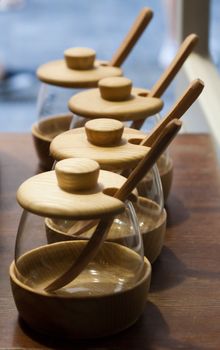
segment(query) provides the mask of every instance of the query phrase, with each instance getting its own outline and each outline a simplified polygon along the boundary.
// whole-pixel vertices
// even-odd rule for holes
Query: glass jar
[[[115,185],[120,187],[126,179],[119,175],[105,171],[97,172],[98,164],[90,160],[77,160],[69,159],[56,163],[56,170],[40,174],[27,180],[20,186],[17,196],[19,203],[24,209],[19,226],[16,241],[14,262],[10,265],[10,275],[13,294],[20,316],[33,328],[42,333],[79,338],[88,338],[108,335],[121,331],[135,322],[142,312],[145,304],[150,282],[151,269],[149,261],[143,256],[143,245],[134,208],[130,200],[124,203],[111,196],[110,191]],[[107,238],[93,257],[75,279],[70,279],[61,286],[51,289],[50,284],[67,272],[90,242],[90,237],[96,233],[97,222],[105,221],[108,216],[109,232],[107,229]],[[79,228],[83,228],[83,233],[79,234]],[[90,182],[88,187],[88,170]],[[53,238],[58,234],[59,239]]]
[[[112,118],[117,119],[129,125],[135,125],[139,123],[143,124],[144,120],[146,120],[145,127],[146,131],[150,131],[161,119],[159,112],[163,106],[163,101],[159,98],[149,97],[149,90],[137,88],[132,88],[132,81],[124,77],[117,77],[115,78],[106,78],[99,81],[99,89],[87,90],[73,96],[69,101],[69,109],[77,116],[73,119],[70,127],[73,128],[84,125],[89,119],[100,118]],[[173,168],[173,164],[168,152],[165,152],[160,158],[157,164],[161,178],[164,195],[164,199],[166,200],[168,196],[172,182]]]
[[[68,109],[68,101],[70,97],[86,88],[96,87],[99,79],[109,76],[114,76],[123,75],[120,68],[110,66],[108,62],[95,60],[96,54],[94,50],[87,48],[72,48],[65,51],[63,60],[54,61],[44,64],[38,68],[37,73],[38,78],[42,82],[39,92],[37,102],[37,110],[38,120],[32,127],[32,134],[42,170],[50,170],[54,161],[49,155],[49,146],[52,139],[60,133],[69,129],[74,115]]]
[[[120,121],[111,119],[100,118],[88,121],[84,127],[68,131],[56,137],[51,143],[50,152],[53,158],[58,161],[62,159],[67,159],[73,157],[87,157],[98,162],[102,169],[109,170],[127,177],[133,168],[141,161],[148,151],[147,147],[139,145],[145,136],[142,132],[128,128],[124,128],[124,126]],[[149,259],[151,263],[155,261],[159,255],[163,246],[166,228],[166,212],[164,208],[163,195],[161,181],[157,166],[154,166],[151,170],[137,186],[138,200],[133,203],[138,217],[139,226],[143,239],[145,256]]]
[[[159,172],[161,180],[162,188],[163,192],[164,202],[166,203],[171,188],[173,176],[173,163],[172,159],[169,154],[169,150],[166,150],[157,161],[157,165]],[[140,122],[141,126],[140,126],[134,122],[135,123],[130,123],[130,128],[135,127],[135,129],[140,130],[148,134],[161,122],[162,117],[160,113],[158,113],[152,116],[148,116],[143,124],[142,125],[142,121]],[[149,172],[148,177],[152,176]]]

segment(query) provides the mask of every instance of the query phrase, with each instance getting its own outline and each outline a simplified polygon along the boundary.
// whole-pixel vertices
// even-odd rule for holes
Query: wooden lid
[[[124,210],[124,203],[115,198],[104,193],[109,188],[120,188],[126,179],[120,175],[102,170],[99,171],[99,166],[95,161],[86,159],[66,159],[56,164],[55,171],[51,171],[39,174],[26,180],[19,188],[17,194],[17,199],[19,204],[28,211],[38,215],[43,216],[66,219],[79,220],[84,219],[99,218],[117,214]]]
[[[125,128],[123,132],[123,124],[116,120],[101,118],[100,119],[92,120],[86,123],[85,127],[70,130],[59,135],[53,139],[50,148],[50,153],[54,159],[59,160],[69,158],[86,157],[94,160],[98,162],[102,169],[107,169],[120,170],[134,167],[145,156],[149,149],[148,147],[139,145],[131,142],[135,139],[139,139],[141,140],[146,136],[144,133],[137,130]]]
[[[104,61],[95,60],[96,55],[95,51],[89,48],[82,48],[78,47],[76,48],[70,48],[64,51],[64,60],[51,61],[51,62],[42,65],[38,68],[37,73],[37,77],[43,82],[53,85],[72,88],[77,88],[96,87],[99,80],[103,78],[114,76],[122,76],[122,70],[117,67],[110,66],[108,62]]]
[[[99,88],[87,90],[80,93],[76,94],[70,99],[68,104],[69,108],[72,112],[84,117],[91,119],[104,117],[107,118],[112,118],[124,121],[129,120],[134,120],[143,119],[159,112],[163,106],[163,102],[160,98],[148,97],[149,91],[144,89],[133,88],[130,80],[124,77],[110,77],[101,80],[99,83]]]

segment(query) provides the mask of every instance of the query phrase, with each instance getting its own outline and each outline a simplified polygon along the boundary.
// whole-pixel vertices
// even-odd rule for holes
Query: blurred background
[[[124,74],[133,80],[135,86],[150,88],[156,81],[176,51],[177,45],[172,37],[172,22],[169,17],[170,13],[166,0],[128,0],[124,1],[114,0],[21,0],[0,0],[0,131],[30,131],[32,123],[37,120],[36,107],[36,101],[40,83],[36,80],[35,71],[38,66],[48,61],[62,58],[64,50],[69,47],[80,46],[90,47],[96,50],[98,59],[110,59],[124,37],[142,7],[150,7],[154,12],[153,19],[123,66]],[[216,65],[220,70],[220,46],[219,42],[220,24],[220,0],[211,0],[210,30],[209,39],[211,56]],[[165,95],[165,110],[169,108],[174,99],[174,82]]]

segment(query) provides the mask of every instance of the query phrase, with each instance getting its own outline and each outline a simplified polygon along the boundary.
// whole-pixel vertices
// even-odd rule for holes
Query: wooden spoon
[[[120,67],[123,63],[127,57],[145,29],[149,23],[153,16],[153,13],[151,9],[147,8],[143,8],[140,12],[138,16],[132,26],[130,30],[117,50],[113,56],[110,62],[110,65],[113,66]]]
[[[189,34],[181,45],[176,55],[171,63],[168,67],[164,72],[158,81],[154,85],[149,93],[146,98],[149,97],[161,97],[176,75],[179,71],[186,59],[193,50],[199,39],[197,35],[195,34]],[[142,126],[145,120],[144,119],[140,120],[133,121],[130,128],[140,129]]]
[[[153,130],[140,144],[146,146],[151,147],[152,145],[165,127],[171,121],[175,119],[180,119],[200,95],[204,87],[204,83],[201,79],[197,79],[192,82],[184,92],[183,94],[172,107],[170,111],[161,120],[155,127]]]
[[[153,144],[151,149],[139,164],[132,172],[129,177],[121,188],[113,196],[123,201],[125,201],[141,179],[143,178],[160,156],[165,150],[181,127],[181,122],[176,119],[164,128],[159,137]],[[100,221],[93,235],[82,252],[70,268],[53,282],[48,286],[44,289],[48,292],[52,292],[63,287],[75,279],[95,256],[100,248],[104,242],[114,219],[113,217],[100,220]]]
[[[168,123],[174,119],[178,119],[182,117],[185,113],[195,101],[201,93],[204,87],[204,83],[199,79],[197,79],[192,82],[173,106],[169,112],[164,117],[155,127],[151,133],[144,138],[140,144],[146,146],[151,147],[153,143],[159,136],[162,131]],[[78,236],[84,233],[88,230],[97,225],[97,221],[92,220],[85,224],[82,223],[82,227],[71,227],[67,233],[74,236]],[[124,177],[125,175],[124,171],[123,173]]]

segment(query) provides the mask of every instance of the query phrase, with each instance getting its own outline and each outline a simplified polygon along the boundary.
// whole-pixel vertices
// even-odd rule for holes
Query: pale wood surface
[[[100,80],[98,84],[99,90],[102,98],[105,100],[118,102],[119,101],[123,101],[128,100],[131,94],[132,85],[132,81],[129,79],[125,77],[108,77],[110,78],[105,78]]]
[[[137,166],[133,170],[126,181],[124,183],[121,188],[118,189],[114,197],[115,197],[124,201],[136,186],[143,178],[146,174],[156,162],[172,141],[175,136],[181,127],[182,123],[179,120],[175,119],[169,123],[163,130],[159,136],[152,145],[149,151]],[[151,134],[155,132],[153,131]]]
[[[153,97],[160,97],[164,92],[176,75],[189,55],[193,50],[197,43],[199,39],[197,35],[195,34],[189,34],[185,39],[178,50],[174,58],[171,63],[160,78],[152,88],[149,95]]]
[[[93,160],[85,158],[70,158],[57,162],[55,166],[55,171],[59,187],[65,191],[69,192],[91,190],[95,189],[98,180],[100,167],[98,163]]]
[[[143,256],[141,257],[135,252],[123,245],[117,244],[113,242],[106,242],[95,257],[91,265],[88,265],[87,269],[80,275],[77,281],[73,281],[62,290],[58,291],[54,294],[63,297],[76,297],[83,298],[88,297],[110,295],[115,293],[120,284],[120,280],[123,275],[123,284],[121,280],[121,290],[125,290],[134,287],[135,285],[143,275],[143,264],[144,266]],[[47,295],[45,288],[49,282],[53,280],[66,270],[73,260],[77,258],[86,245],[86,241],[80,239],[76,241],[59,242],[35,248],[27,252],[18,258],[16,265],[18,272],[18,279],[24,289],[31,290],[40,294]],[[92,272],[91,269],[97,271],[96,277]],[[148,277],[150,277],[150,265],[148,261],[149,270]],[[63,259],[56,259],[62,255]],[[99,283],[95,280],[98,279]]]
[[[83,57],[78,54],[79,61],[72,64],[72,51],[65,50],[65,60],[52,61],[42,65],[38,68],[37,73],[39,80],[52,85],[76,88],[95,87],[100,79],[111,76],[120,76],[123,74],[121,69],[119,67],[124,62],[153,16],[150,8],[143,8],[139,14],[136,20],[122,43],[111,59],[111,62],[96,60],[92,68],[85,70],[83,73],[82,69],[91,66],[91,62],[93,62],[94,56],[91,60],[91,53],[90,55],[89,64],[85,59],[85,52]]]
[[[98,146],[109,146],[116,145],[120,143],[124,128],[124,124],[117,120],[104,118],[99,118],[101,119],[96,119],[88,121],[85,125],[85,131],[89,142]]]
[[[164,348],[175,350],[178,348],[203,350],[208,349],[218,350],[220,341],[220,278],[219,232],[220,212],[220,177],[212,142],[208,135],[178,135],[171,146],[170,152],[174,161],[175,173],[172,191],[167,204],[168,216],[168,225],[165,240],[165,245],[159,258],[154,265],[149,300],[144,309],[143,315],[134,326],[117,335],[96,340],[82,341],[70,341],[38,334],[18,320],[18,315],[11,292],[8,275],[8,268],[13,259],[15,238],[21,211],[15,200],[16,191],[21,182],[35,173],[38,162],[30,134],[1,134],[0,140],[1,158],[1,200],[0,217],[1,221],[0,246],[1,257],[0,272],[0,327],[1,331],[0,342],[0,349],[58,349],[89,348],[93,350],[103,348],[111,350],[120,349],[127,349],[160,350]],[[34,310],[29,310],[32,315]]]
[[[137,88],[132,88],[130,98],[125,101],[121,101],[115,102],[106,100],[100,97],[100,92],[98,88],[84,91],[73,96],[69,101],[68,105],[70,110],[78,115],[91,119],[94,118],[110,118],[117,119],[122,121],[126,121],[140,119],[144,119],[149,116],[153,115],[157,113],[161,110],[163,106],[163,102],[160,98],[148,97],[148,90],[141,89]]]
[[[141,234],[142,236],[144,248],[144,254],[151,263],[155,261],[159,255],[162,249],[165,237],[167,215],[165,209],[159,207],[159,205],[155,202],[146,198],[138,196],[138,201],[133,202],[133,204],[137,217]],[[61,241],[84,239],[83,240],[91,237],[98,223],[98,220],[93,220],[85,222],[86,221],[71,221],[66,225],[61,226],[60,222],[52,219],[46,218],[45,223],[48,243],[53,243]],[[129,231],[126,225],[121,225],[120,229],[118,229],[118,223],[114,221],[108,234],[106,240],[109,241],[123,244],[126,242],[132,241],[133,232]],[[125,217],[123,217],[125,222]]]
[[[70,338],[86,338],[100,337],[113,334],[133,324],[143,311],[145,306],[150,283],[151,271],[150,264],[145,257],[142,271],[137,276],[136,266],[139,262],[137,254],[133,253],[122,246],[116,247],[114,243],[107,243],[92,265],[77,282],[72,284],[57,295],[49,295],[43,292],[45,282],[68,265],[70,259],[78,255],[85,242],[62,242],[34,250],[22,256],[18,263],[19,269],[25,277],[25,285],[18,279],[14,264],[11,264],[10,271],[13,293],[21,315],[28,324],[36,330],[49,336],[53,335],[66,336]],[[60,252],[64,256],[58,263],[57,256]],[[41,257],[45,258],[48,268],[46,269]],[[124,276],[124,285],[121,284],[121,276]],[[92,289],[94,293],[87,293],[87,289]],[[119,293],[114,293],[118,288],[122,288]],[[115,254],[119,263],[115,264]],[[134,270],[127,268],[133,264]],[[97,275],[93,274],[95,268]],[[107,264],[110,269],[105,269]],[[100,282],[96,283],[98,277]],[[38,273],[36,278],[36,268]]]
[[[191,34],[186,37],[186,38],[181,45],[174,58],[168,67],[159,79],[151,89],[149,93],[149,97],[161,97],[162,95],[168,87],[173,80],[188,57],[193,50],[197,43],[199,38],[196,34]],[[134,122],[131,127],[138,129],[140,129],[144,123],[143,119],[138,121],[134,121]]]
[[[158,138],[153,144],[149,151],[138,165],[134,169],[129,176],[122,186],[115,192],[114,197],[122,201],[125,201],[145,175],[152,167],[171,142],[179,130],[182,123],[178,120],[175,119],[166,126]],[[59,277],[46,288],[47,291],[54,291],[61,288],[76,278],[84,269],[93,258],[94,258],[106,239],[107,235],[112,223],[112,218],[105,218],[101,219],[97,226],[95,231],[82,252],[73,264],[68,269],[64,274]]]
[[[51,142],[54,137],[65,131],[69,130],[70,124],[72,120],[73,116],[70,112],[69,114],[57,115],[50,116],[43,118],[34,124],[32,126],[32,133],[34,137],[38,138],[43,141]]]
[[[76,157],[89,158],[97,161],[103,169],[109,169],[120,170],[126,168],[132,168],[145,156],[148,151],[148,147],[136,145],[127,141],[135,138],[139,138],[142,140],[145,135],[143,132],[126,128],[124,130],[121,143],[112,147],[102,147],[94,145],[87,141],[87,136],[85,132],[85,128],[76,128],[68,131],[56,137],[52,142],[50,148],[50,153],[54,159],[59,160],[66,158]]]
[[[109,66],[109,63],[105,61],[95,60],[94,64],[94,68],[89,70],[77,70],[68,68],[64,60],[58,60],[56,61],[52,61],[48,63],[41,65],[37,70],[37,75],[38,79],[48,84],[64,87],[74,88],[78,88],[95,87],[100,79],[111,76],[120,76],[123,74],[121,68]]]
[[[110,62],[111,65],[120,67],[123,63],[140,37],[152,18],[153,14],[152,10],[148,8],[143,8],[136,19],[128,33],[124,39],[120,46],[114,54]]]
[[[162,118],[160,122],[155,127],[154,132],[153,132],[146,137],[141,143],[143,145],[150,147],[166,126],[168,123],[175,119],[180,119],[184,114],[191,106],[194,103],[201,93],[204,87],[204,83],[201,80],[197,79],[192,82],[184,92],[182,95],[171,108],[171,109],[167,114],[166,116]]]
[[[117,174],[101,170],[99,176],[97,185],[94,189],[86,191],[69,193],[63,190],[58,186],[56,175],[54,171],[47,172],[36,175],[25,181],[19,188],[17,194],[17,199],[20,205],[25,209],[38,215],[61,218],[78,219],[88,219],[117,214],[124,210],[124,205],[121,201],[114,198],[103,193],[103,190],[110,187],[117,188],[121,187],[125,180],[126,179]]]
[[[67,66],[71,69],[82,70],[88,70],[93,68],[94,63],[96,55],[96,53],[93,49],[82,47],[77,47],[73,48],[70,48],[64,51],[64,55]]]

